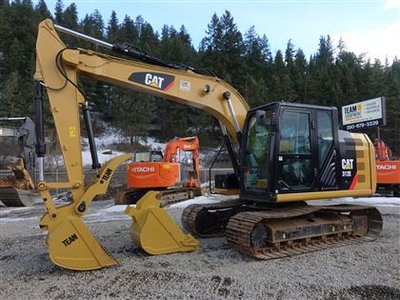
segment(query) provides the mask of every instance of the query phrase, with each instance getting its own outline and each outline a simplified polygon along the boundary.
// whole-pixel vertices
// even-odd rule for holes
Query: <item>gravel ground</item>
[[[38,227],[39,219],[45,209],[41,204],[31,208],[12,209],[1,207],[0,218],[0,299],[62,299],[120,298],[131,299],[163,298],[174,299],[321,299],[400,299],[400,207],[379,207],[384,216],[384,229],[381,237],[376,241],[326,250],[277,260],[261,261],[245,257],[232,250],[223,238],[199,239],[202,248],[194,253],[175,254],[156,256],[147,256],[134,244],[129,233],[130,219],[121,212],[111,212],[102,215],[101,210],[112,208],[112,201],[97,201],[92,204],[85,221],[101,244],[105,246],[119,262],[119,266],[93,271],[79,272],[62,269],[52,264],[49,259],[45,242],[46,235]],[[180,224],[179,218],[183,208],[169,208],[169,213]]]

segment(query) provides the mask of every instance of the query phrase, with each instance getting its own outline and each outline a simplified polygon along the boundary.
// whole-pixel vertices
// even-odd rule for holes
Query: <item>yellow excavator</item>
[[[40,195],[35,189],[33,178],[34,162],[35,125],[29,117],[0,117],[0,122],[8,125],[4,127],[0,126],[0,138],[10,138],[17,139],[19,147],[18,162],[16,166],[9,167],[12,174],[0,178],[0,200],[5,206],[14,207],[32,206],[36,201],[40,201]]]
[[[208,237],[223,233],[231,245],[243,254],[264,259],[283,257],[345,244],[376,239],[382,228],[382,219],[378,210],[372,207],[347,205],[319,206],[305,204],[310,200],[372,195],[376,185],[374,149],[367,135],[346,132],[338,129],[338,113],[336,108],[289,103],[275,102],[252,109],[234,88],[211,73],[182,65],[169,63],[142,53],[128,44],[113,45],[53,24],[48,18],[39,24],[36,51],[35,91],[39,182],[37,186],[42,195],[46,210],[39,225],[48,232],[47,242],[50,259],[57,265],[68,269],[81,270],[97,269],[118,264],[96,240],[82,219],[95,195],[105,193],[116,167],[132,156],[127,154],[110,160],[102,166],[98,163],[87,103],[78,85],[78,75],[144,92],[199,109],[208,113],[219,120],[230,155],[240,189],[239,198],[215,204],[199,204],[188,206],[183,212],[182,223],[193,235],[185,234],[160,206],[159,193],[150,190],[135,206],[128,206],[125,213],[132,217],[131,233],[135,242],[149,254],[196,251],[199,242],[192,235]],[[68,176],[67,182],[45,182],[43,174],[43,165],[45,150],[43,128],[43,89],[46,89]],[[93,168],[98,169],[98,176],[91,184],[85,185],[81,154],[80,116],[81,112],[85,121],[93,160]],[[126,59],[90,50],[67,48],[56,32],[62,32],[91,42],[123,55]],[[70,189],[72,195],[70,203],[60,206],[54,204],[49,191],[56,188]]]

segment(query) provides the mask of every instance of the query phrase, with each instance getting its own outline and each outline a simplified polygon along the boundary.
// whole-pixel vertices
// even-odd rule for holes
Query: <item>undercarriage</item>
[[[224,235],[231,246],[242,254],[259,259],[269,259],[280,258],[325,249],[338,246],[374,240],[379,236],[382,230],[382,218],[380,212],[375,207],[351,205],[313,206],[303,203],[263,206],[237,199],[216,204],[196,204],[188,206],[184,211],[182,217],[182,223],[189,232],[199,237],[212,237]]]

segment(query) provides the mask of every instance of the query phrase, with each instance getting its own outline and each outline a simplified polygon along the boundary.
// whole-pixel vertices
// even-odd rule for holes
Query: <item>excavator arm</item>
[[[41,219],[40,226],[49,232],[47,241],[51,260],[56,264],[66,268],[82,270],[95,269],[113,265],[117,263],[98,243],[84,224],[82,218],[95,196],[106,192],[111,178],[116,168],[125,160],[131,158],[130,153],[110,160],[101,167],[97,159],[96,148],[92,132],[88,104],[78,86],[78,76],[83,76],[140,91],[203,110],[207,112],[219,120],[223,131],[228,139],[228,134],[237,142],[240,138],[241,130],[249,107],[237,91],[219,78],[197,73],[189,68],[182,68],[163,63],[147,57],[142,61],[122,59],[90,50],[80,49],[68,49],[59,36],[51,20],[47,19],[39,24],[36,48],[36,69],[34,77],[36,81],[37,152],[39,169],[39,181],[38,186],[48,212]],[[126,213],[133,217],[132,235],[137,243],[150,254],[155,254],[195,250],[198,245],[192,236],[183,234],[159,205],[156,193],[149,193],[138,204],[136,208],[127,207]],[[55,126],[62,152],[68,178],[67,182],[46,182],[43,175],[45,150],[43,128],[43,88],[46,89]],[[93,161],[93,168],[99,169],[97,178],[89,185],[85,185],[82,158],[80,118],[81,112],[84,117]],[[49,191],[56,188],[69,189],[72,194],[71,203],[56,208]],[[114,48],[126,54],[132,54],[130,49],[112,45],[96,40],[94,41],[110,48]],[[58,26],[56,29],[88,39],[93,39]]]

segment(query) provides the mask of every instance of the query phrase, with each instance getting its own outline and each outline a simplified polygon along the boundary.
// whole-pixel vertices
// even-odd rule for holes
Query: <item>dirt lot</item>
[[[52,264],[49,260],[45,243],[46,234],[38,228],[39,219],[45,208],[40,204],[32,208],[24,208],[12,209],[1,207],[0,220],[0,299],[77,299],[104,298],[145,299],[150,298],[185,299],[189,298],[204,299],[400,299],[400,213],[399,206],[387,207],[379,206],[384,218],[384,229],[381,237],[373,242],[336,248],[277,260],[265,261],[254,260],[243,256],[232,250],[223,238],[200,239],[201,249],[194,253],[149,256],[143,253],[133,242],[129,233],[130,219],[112,205],[111,201],[99,201],[92,204],[85,221],[101,244],[105,246],[121,264],[119,266],[96,271],[76,272],[62,269]],[[169,208],[170,214],[179,222],[182,207]]]

